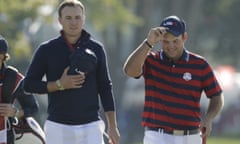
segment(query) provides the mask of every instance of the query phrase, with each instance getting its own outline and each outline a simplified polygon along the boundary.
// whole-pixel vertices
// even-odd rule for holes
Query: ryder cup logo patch
[[[192,77],[191,73],[187,72],[186,71],[183,75],[183,79],[186,81],[188,81],[192,79]]]

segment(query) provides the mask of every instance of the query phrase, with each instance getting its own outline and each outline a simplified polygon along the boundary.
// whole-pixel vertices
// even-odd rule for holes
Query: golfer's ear
[[[187,32],[184,32],[183,37],[183,41],[185,42],[187,40],[188,36]]]
[[[61,17],[59,16],[58,18],[58,22],[62,25]]]

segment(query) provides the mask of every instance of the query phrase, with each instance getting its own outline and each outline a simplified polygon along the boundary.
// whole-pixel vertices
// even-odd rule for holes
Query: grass
[[[240,135],[238,138],[236,137],[231,138],[233,137],[209,137],[207,140],[207,144],[240,144]],[[133,143],[136,144],[143,144],[141,143]]]
[[[223,137],[211,137],[207,139],[207,144],[240,144],[240,137],[236,138],[237,137],[231,138],[232,137],[227,138]]]

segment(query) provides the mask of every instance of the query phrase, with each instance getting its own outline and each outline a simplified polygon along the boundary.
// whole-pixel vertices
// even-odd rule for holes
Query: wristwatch
[[[58,80],[57,79],[56,84],[59,90],[64,90],[64,88],[60,82],[60,80]]]

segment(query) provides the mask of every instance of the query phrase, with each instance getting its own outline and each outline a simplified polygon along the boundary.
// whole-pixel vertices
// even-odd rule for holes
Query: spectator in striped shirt
[[[159,27],[152,28],[149,32],[146,39],[133,51],[127,59],[124,65],[124,71],[129,77],[138,78],[143,77],[145,81],[145,96],[144,109],[142,115],[142,125],[145,129],[144,138],[144,144],[164,144],[168,143],[173,144],[202,144],[202,137],[209,135],[212,129],[212,123],[214,119],[220,112],[223,106],[223,97],[222,90],[210,65],[204,57],[187,50],[184,44],[187,39],[186,25],[183,19],[176,16],[169,16],[163,19]],[[202,94],[204,91],[209,101],[208,109],[201,120],[200,107],[201,109],[200,101]],[[162,49],[158,51],[151,51],[153,47],[156,43],[161,43]]]

